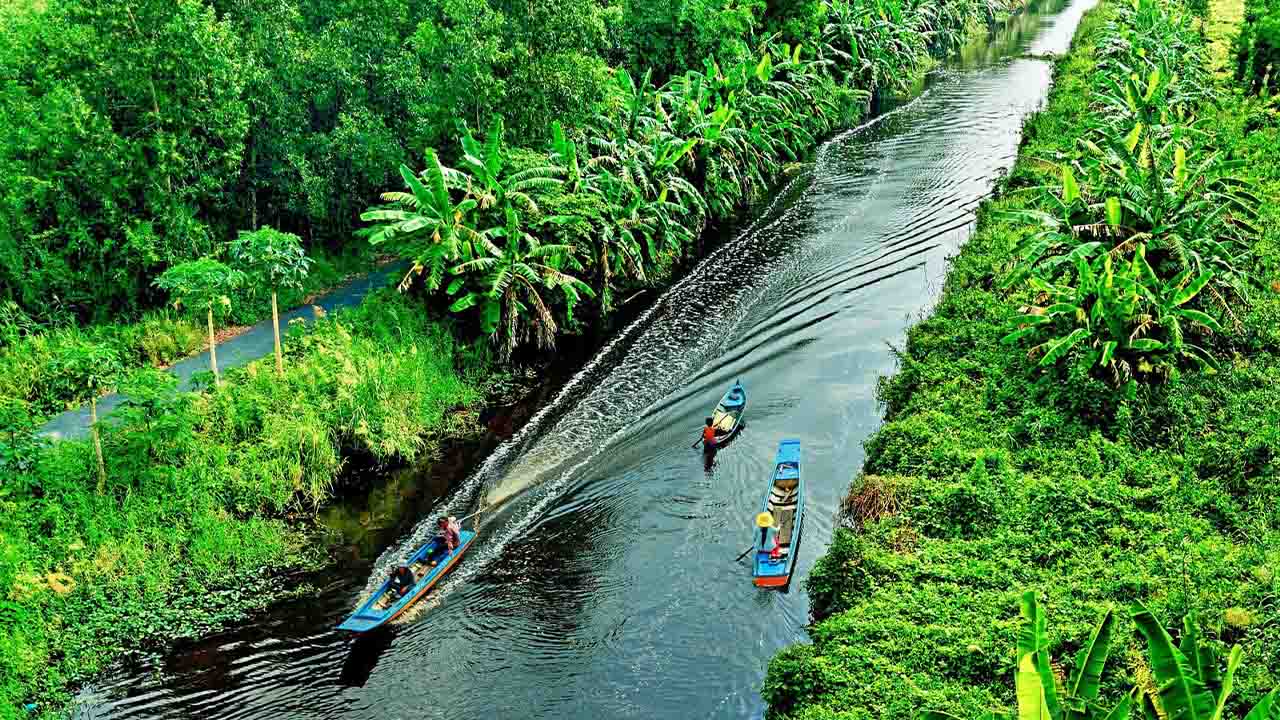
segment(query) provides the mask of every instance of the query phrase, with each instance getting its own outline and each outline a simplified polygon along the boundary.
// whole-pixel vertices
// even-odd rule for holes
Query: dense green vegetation
[[[429,148],[439,150],[447,164],[462,157],[456,126],[485,127],[499,113],[513,136],[540,148],[557,119],[572,137],[581,138],[597,115],[621,112],[630,99],[615,69],[626,63],[638,78],[650,69],[656,85],[685,72],[760,63],[763,49],[804,42],[809,61],[818,47],[848,53],[848,38],[865,40],[848,63],[827,68],[837,79],[852,73],[866,89],[923,61],[930,46],[941,49],[965,31],[965,22],[1000,6],[971,0],[947,4],[731,0],[534,0],[431,0],[421,3],[321,1],[193,0],[135,3],[125,10],[98,0],[9,1],[0,7],[0,79],[0,295],[43,324],[64,317],[112,320],[162,302],[150,282],[170,265],[216,253],[237,230],[268,224],[307,238],[310,252],[346,245],[367,202],[395,183],[400,164],[420,167]],[[731,88],[707,88],[711,101]]]
[[[299,523],[328,498],[346,457],[359,453],[380,461],[411,461],[465,421],[489,362],[486,349],[460,349],[444,312],[461,313],[458,336],[488,335],[503,357],[523,346],[550,348],[558,334],[604,322],[620,290],[662,281],[701,252],[704,229],[733,220],[769,187],[785,163],[803,160],[818,138],[861,117],[871,92],[907,89],[931,63],[1017,4],[1002,0],[598,1],[432,0],[426,3],[181,0],[116,6],[91,0],[51,0],[0,6],[0,28],[11,41],[0,48],[0,314],[2,379],[0,525],[0,718],[33,699],[52,716],[71,685],[139,644],[198,632],[274,595],[261,571],[305,560]],[[176,394],[168,375],[147,369],[214,342],[219,325],[266,317],[335,275],[324,256],[366,258],[372,245],[412,261],[400,290],[288,339],[278,359],[216,373],[207,394]],[[96,427],[91,442],[48,445],[36,433],[40,417],[115,387],[129,398],[113,422]]]
[[[927,710],[974,718],[1016,707],[1009,673],[1025,658],[1015,617],[1021,588],[1036,591],[1055,621],[1035,651],[1068,657],[1089,644],[1093,628],[1107,610],[1141,602],[1164,621],[1194,618],[1173,635],[1219,653],[1238,643],[1245,652],[1222,716],[1242,717],[1280,683],[1280,491],[1275,468],[1280,371],[1280,213],[1280,136],[1273,109],[1207,74],[1201,22],[1173,0],[1113,0],[1086,16],[1069,55],[1060,61],[1047,108],[1028,121],[1021,155],[994,200],[981,208],[977,230],[954,262],[936,311],[908,333],[898,373],[881,384],[887,422],[872,438],[845,507],[845,524],[807,581],[813,612],[812,644],[795,645],[774,657],[763,691],[773,718],[908,718]],[[1170,681],[1169,652],[1144,656],[1139,646],[1165,630],[1149,616],[1113,619],[1115,666],[1098,687],[1099,708],[1111,709],[1136,685],[1152,701],[1132,713],[1145,717],[1213,718],[1218,683]],[[1191,690],[1193,711],[1151,691],[1168,683]],[[1045,688],[1070,679],[1056,664],[1041,676]],[[1026,698],[1019,674],[1017,704]]]
[[[225,373],[221,390],[204,396],[174,392],[172,376],[153,370],[138,371],[123,383],[130,400],[100,432],[104,475],[101,479],[91,442],[66,442],[44,448],[32,426],[8,416],[0,496],[0,674],[0,717],[12,717],[21,701],[63,698],[68,682],[93,672],[141,638],[153,640],[192,634],[276,595],[261,570],[300,562],[304,538],[290,518],[326,501],[346,458],[355,453],[382,462],[411,460],[430,450],[436,438],[464,427],[475,416],[458,410],[474,406],[486,364],[484,355],[460,354],[451,334],[407,299],[389,292],[356,310],[320,320],[315,330],[287,345],[282,375],[274,372],[274,357]]]
[[[9,3],[0,9],[0,24],[14,41],[0,52],[0,171],[6,190],[0,209],[0,322],[18,342],[0,348],[0,362],[31,369],[5,396],[32,403],[40,416],[86,399],[63,357],[89,343],[109,351],[129,370],[145,356],[166,361],[195,349],[191,325],[97,330],[92,344],[66,329],[85,319],[119,323],[169,299],[155,280],[174,265],[201,260],[231,263],[230,236],[265,224],[304,237],[309,255],[360,256],[367,247],[355,231],[416,262],[443,306],[465,313],[509,355],[521,342],[548,348],[558,332],[576,330],[607,317],[618,287],[661,281],[677,262],[696,256],[703,227],[730,219],[766,188],[784,162],[801,159],[818,137],[859,117],[869,91],[906,88],[933,59],[1018,2],[985,0],[942,3],[691,0],[679,3],[618,2],[516,3],[452,0],[414,4],[186,2],[175,15],[166,4],[134,6],[124,13],[77,0],[46,3]],[[265,317],[268,308],[262,296],[232,298],[231,323]],[[390,206],[359,214],[379,192],[418,181],[422,192],[386,193]],[[531,147],[508,146],[510,136]]]

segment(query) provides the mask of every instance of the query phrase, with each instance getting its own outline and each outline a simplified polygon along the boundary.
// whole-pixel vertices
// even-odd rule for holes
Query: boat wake
[[[482,513],[474,527],[483,533],[465,561],[431,593],[396,622],[410,622],[441,603],[450,590],[472,577],[539,522],[579,471],[630,434],[644,431],[645,420],[658,416],[669,394],[698,377],[687,392],[704,392],[734,380],[726,369],[707,366],[725,355],[723,346],[771,286],[803,269],[808,255],[799,243],[821,223],[820,231],[836,231],[857,221],[856,213],[820,218],[804,217],[813,211],[806,199],[818,193],[826,164],[842,160],[832,155],[831,147],[913,109],[929,94],[928,89],[918,97],[841,134],[818,149],[812,169],[789,180],[752,224],[712,253],[609,342],[517,433],[498,447],[433,515]],[[428,517],[378,559],[364,592],[372,593],[389,570],[431,537],[435,525]]]

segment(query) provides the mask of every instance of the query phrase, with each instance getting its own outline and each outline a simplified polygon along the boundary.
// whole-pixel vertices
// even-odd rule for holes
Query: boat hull
[[[460,541],[459,546],[416,582],[410,591],[396,600],[384,609],[377,607],[377,602],[386,595],[390,587],[390,581],[385,581],[373,595],[354,613],[339,625],[338,629],[356,633],[368,632],[382,626],[398,617],[419,600],[456,566],[476,538],[476,532],[464,530],[459,533]],[[419,548],[410,558],[409,564],[424,562],[428,554],[437,541],[433,539]]]
[[[804,486],[800,460],[800,444],[798,440],[783,440],[775,459],[775,470],[769,481],[761,508],[761,515],[769,514],[770,526],[755,532],[753,568],[753,584],[759,587],[777,588],[789,585],[795,565],[803,523],[804,499]],[[781,551],[780,557],[773,557],[775,539]]]
[[[747,392],[740,382],[736,382],[724,395],[712,414],[713,424],[718,430],[714,444],[704,444],[704,449],[712,450],[721,448],[737,435],[743,426],[742,417],[745,412],[747,403]],[[723,435],[720,428],[724,428]]]

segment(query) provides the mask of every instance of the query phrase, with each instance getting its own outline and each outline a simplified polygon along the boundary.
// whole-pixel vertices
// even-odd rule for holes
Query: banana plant
[[[559,121],[553,121],[551,125],[552,138],[549,154],[556,172],[563,180],[563,189],[567,192],[577,192],[581,187],[584,177],[582,165],[579,161],[577,145],[574,141],[568,139]]]
[[[463,150],[462,166],[468,174],[468,193],[476,199],[481,210],[496,208],[500,213],[509,207],[522,212],[537,213],[538,208],[532,194],[553,191],[563,183],[561,170],[554,166],[543,166],[526,169],[516,173],[504,174],[508,155],[504,143],[504,124],[500,115],[495,115],[483,144],[463,124],[460,142]]]
[[[1102,244],[1095,242],[1078,246],[1071,256],[1075,269],[1075,283],[1065,282],[1053,283],[1037,277],[1030,279],[1031,288],[1046,301],[1044,305],[1032,306],[1015,321],[1016,327],[1002,339],[1008,345],[1030,337],[1040,341],[1028,353],[1040,357],[1039,366],[1052,366],[1079,348],[1084,348],[1083,363],[1110,371],[1117,384],[1129,380],[1136,372],[1168,372],[1179,358],[1187,358],[1212,371],[1214,358],[1203,348],[1188,341],[1190,327],[1204,333],[1222,330],[1218,322],[1205,312],[1185,306],[1212,280],[1212,273],[1193,275],[1188,271],[1162,282],[1146,260],[1146,246],[1138,245],[1131,260],[1116,267],[1112,253],[1100,252]]]
[[[454,278],[446,289],[449,296],[458,296],[449,309],[459,313],[478,307],[482,326],[505,358],[509,358],[519,344],[531,340],[541,349],[553,349],[559,327],[553,306],[543,297],[542,290],[558,291],[565,302],[567,317],[571,319],[573,308],[582,295],[594,296],[594,292],[582,281],[564,272],[564,267],[570,263],[574,249],[569,245],[542,244],[522,227],[519,215],[513,208],[506,208],[506,225],[488,231],[490,236],[505,238],[505,245],[501,247],[491,242],[485,243],[485,253],[452,268]]]
[[[1155,691],[1146,693],[1144,707],[1149,720],[1222,720],[1228,700],[1234,688],[1234,676],[1242,662],[1244,653],[1239,645],[1233,646],[1229,653],[1225,672],[1219,674],[1217,654],[1201,643],[1194,613],[1184,618],[1181,642],[1176,646],[1165,629],[1144,604],[1137,602],[1131,608],[1131,617],[1146,642]],[[1278,690],[1273,690],[1246,714],[1245,720],[1275,720],[1280,717],[1280,700],[1277,696]]]
[[[1028,591],[1022,596],[1020,606],[1023,623],[1018,633],[1015,678],[1017,706],[1016,714],[991,712],[983,715],[983,719],[1022,720],[1125,720],[1129,717],[1132,699],[1129,695],[1109,709],[1102,708],[1098,700],[1102,677],[1112,644],[1115,621],[1112,611],[1108,610],[1075,657],[1075,664],[1069,677],[1065,679],[1059,676],[1049,655],[1045,616],[1034,592]],[[927,711],[919,714],[919,720],[957,720],[953,715],[937,711]]]
[[[407,289],[415,275],[425,275],[425,284],[430,291],[440,286],[449,267],[461,259],[474,255],[475,249],[487,243],[485,236],[473,226],[471,216],[479,204],[477,200],[467,197],[455,202],[449,189],[458,185],[458,173],[442,165],[433,149],[426,152],[427,165],[420,178],[402,164],[399,171],[409,191],[383,193],[382,198],[388,205],[370,209],[360,216],[363,221],[377,224],[363,232],[372,245],[392,245],[400,255],[413,261],[413,266],[401,282],[401,290]]]
[[[1109,610],[1075,657],[1075,666],[1065,683],[1049,657],[1044,615],[1033,592],[1026,592],[1021,599],[1022,626],[1018,635],[1015,677],[1017,712],[988,712],[981,717],[985,720],[1125,720],[1135,715],[1148,720],[1222,720],[1234,685],[1234,677],[1245,655],[1238,644],[1231,649],[1225,672],[1219,672],[1218,658],[1211,648],[1201,643],[1194,613],[1184,618],[1181,642],[1176,646],[1164,628],[1145,606],[1135,602],[1129,614],[1147,643],[1148,659],[1153,681],[1151,687],[1134,687],[1109,710],[1098,701],[1102,677],[1113,639],[1115,619]],[[1280,688],[1268,693],[1244,716],[1245,720],[1280,720]],[[932,710],[919,713],[918,720],[958,720],[948,713]]]
[[[1139,121],[1122,136],[1119,131],[1099,131],[1099,143],[1087,142],[1094,160],[1089,183],[1094,194],[1117,198],[1121,214],[1122,237],[1129,241],[1144,240],[1158,257],[1157,266],[1167,261],[1173,271],[1216,272],[1221,288],[1242,296],[1248,291],[1248,239],[1258,232],[1253,224],[1260,201],[1234,173],[1241,168],[1240,162],[1227,160],[1219,153],[1209,153],[1197,160],[1190,158],[1184,139],[1178,132],[1164,139],[1150,127]]]

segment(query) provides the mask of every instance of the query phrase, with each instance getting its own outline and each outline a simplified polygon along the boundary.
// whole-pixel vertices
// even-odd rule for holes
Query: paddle
[[[741,554],[735,559],[735,562],[739,562],[748,554],[755,549],[755,545],[749,547]]]

